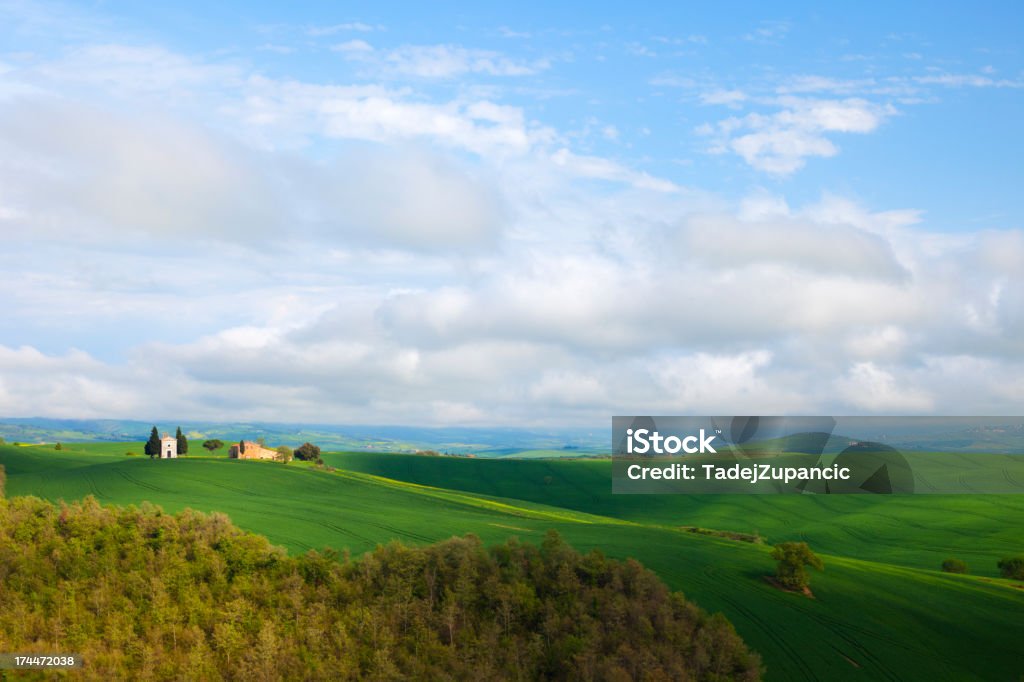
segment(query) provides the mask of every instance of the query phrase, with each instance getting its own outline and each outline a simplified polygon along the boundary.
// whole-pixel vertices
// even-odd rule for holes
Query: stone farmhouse
[[[178,458],[177,442],[177,438],[164,434],[160,441],[160,458]]]
[[[278,453],[274,450],[265,447],[254,441],[249,441],[243,440],[236,444],[232,445],[229,450],[229,457],[240,459],[257,459],[272,460],[276,458]]]

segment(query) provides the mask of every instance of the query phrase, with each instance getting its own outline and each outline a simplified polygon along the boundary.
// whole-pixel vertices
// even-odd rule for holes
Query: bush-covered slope
[[[87,679],[182,679],[635,679],[664,680],[758,679],[761,665],[722,616],[710,616],[669,589],[636,561],[616,562],[597,553],[579,554],[550,532],[539,547],[511,542],[487,548],[472,535],[417,549],[391,543],[356,560],[312,552],[293,558],[261,537],[236,529],[224,515],[189,511],[172,516],[149,504],[136,508],[101,507],[94,498],[58,506],[29,496],[0,502],[0,651],[73,652],[83,654]]]

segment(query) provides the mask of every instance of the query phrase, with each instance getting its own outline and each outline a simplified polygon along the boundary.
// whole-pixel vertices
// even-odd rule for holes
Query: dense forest
[[[355,560],[329,551],[292,557],[263,538],[237,529],[225,515],[188,511],[172,516],[155,507],[104,507],[91,498],[68,505],[26,497],[0,500],[0,651],[80,653],[86,679],[451,679],[694,680],[759,679],[762,667],[723,616],[706,614],[634,561],[616,562],[597,553],[579,554],[551,532],[538,547],[513,540],[488,548],[472,535],[417,549],[391,543]]]

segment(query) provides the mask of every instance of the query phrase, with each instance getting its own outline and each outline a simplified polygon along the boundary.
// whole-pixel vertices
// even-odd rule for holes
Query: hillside
[[[394,543],[353,560],[313,552],[292,558],[260,537],[238,530],[221,514],[206,516],[189,510],[172,517],[149,505],[137,508],[100,507],[92,497],[66,507],[24,497],[0,501],[0,651],[77,652],[88,662],[81,675],[87,679],[324,679],[610,679],[635,674],[641,664],[648,679],[760,679],[759,662],[721,616],[710,617],[637,564],[611,561],[594,552],[583,557],[550,532],[539,548],[511,542],[486,549],[472,536],[414,549]]]
[[[363,453],[328,453],[324,459],[333,466],[399,480],[498,497],[525,500],[630,521],[671,525],[696,525],[739,532],[760,533],[770,541],[805,540],[815,548],[828,553],[925,569],[937,569],[945,558],[953,555],[966,559],[976,574],[997,577],[996,560],[1024,549],[1024,495],[930,495],[926,496],[818,495],[613,495],[610,491],[611,463],[607,460],[488,461]]]
[[[611,496],[600,462],[519,462],[374,455],[326,455],[337,471],[317,471],[304,466],[205,458],[159,461],[123,456],[132,445],[75,446],[56,453],[51,447],[0,448],[0,462],[8,467],[8,495],[35,494],[51,499],[78,499],[91,493],[104,503],[158,503],[168,510],[225,511],[235,523],[295,552],[327,545],[359,554],[394,538],[419,546],[470,532],[493,544],[512,535],[536,543],[552,528],[583,552],[597,548],[614,558],[635,557],[706,610],[724,612],[747,643],[763,655],[768,679],[1014,679],[1024,672],[1016,634],[1024,614],[1024,591],[998,579],[941,574],[930,560],[956,544],[966,549],[976,537],[978,556],[992,556],[1012,545],[1022,526],[1020,507],[985,508],[973,515],[958,501],[932,496],[879,500],[857,497],[862,509],[844,508],[850,498],[752,497],[741,498],[751,507],[736,507],[737,500]],[[824,554],[826,570],[813,576],[815,600],[778,591],[760,579],[773,570],[767,547],[695,535],[676,529],[682,524],[763,533],[773,541],[797,538],[807,527],[827,541],[830,520],[841,520],[836,536],[850,535],[847,545],[835,539]],[[887,546],[871,561],[865,551],[877,529],[885,529]],[[943,505],[962,518],[947,518],[954,530],[942,532]],[[978,651],[985,651],[986,668],[976,666]],[[883,508],[896,500],[907,506]]]

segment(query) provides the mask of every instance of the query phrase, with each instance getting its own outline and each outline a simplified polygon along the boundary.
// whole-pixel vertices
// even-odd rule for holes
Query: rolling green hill
[[[1024,671],[1019,642],[1020,623],[1024,620],[1024,590],[998,578],[945,575],[933,569],[946,555],[962,555],[978,573],[991,574],[996,557],[1024,548],[1024,507],[1014,498],[923,496],[901,498],[780,496],[695,497],[612,496],[604,462],[496,461],[366,454],[327,454],[335,472],[318,471],[300,463],[243,462],[197,457],[160,461],[124,456],[125,450],[141,451],[141,444],[82,444],[56,452],[51,447],[0,447],[0,463],[7,467],[7,494],[72,500],[91,494],[105,503],[156,503],[171,511],[190,508],[227,513],[235,523],[293,551],[326,545],[359,553],[394,538],[418,545],[471,532],[492,543],[513,535],[534,543],[553,527],[582,552],[597,547],[612,557],[635,557],[704,608],[723,612],[768,665],[768,679],[998,679],[1017,680]],[[761,579],[773,569],[767,547],[679,531],[682,524],[761,533],[773,541],[806,537],[823,556],[827,570],[813,576],[814,599],[778,591]]]
[[[334,466],[393,479],[499,497],[531,501],[624,520],[674,526],[689,525],[760,534],[772,542],[806,540],[814,549],[833,554],[935,570],[951,555],[966,559],[975,574],[997,577],[996,561],[1003,556],[1024,551],[1024,495],[944,495],[898,496],[848,495],[613,495],[610,490],[611,464],[609,460],[551,460],[527,461],[444,458],[363,453],[327,453],[324,460]]]

